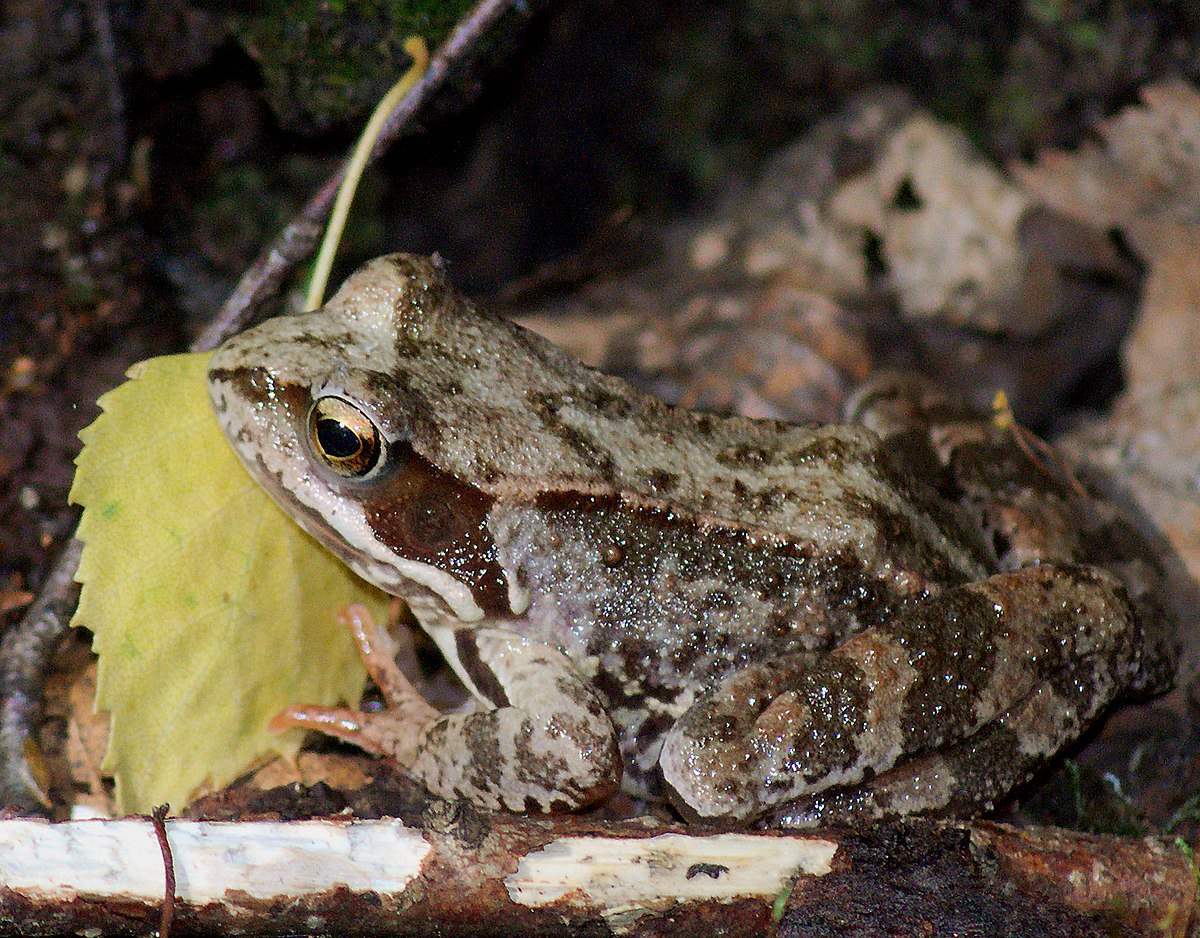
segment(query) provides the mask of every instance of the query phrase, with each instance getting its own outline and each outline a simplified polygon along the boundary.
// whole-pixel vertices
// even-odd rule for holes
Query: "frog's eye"
[[[371,472],[379,463],[381,451],[381,438],[378,428],[362,410],[342,398],[330,396],[320,398],[313,403],[308,416],[308,427],[311,446],[333,472],[346,478],[362,478]]]

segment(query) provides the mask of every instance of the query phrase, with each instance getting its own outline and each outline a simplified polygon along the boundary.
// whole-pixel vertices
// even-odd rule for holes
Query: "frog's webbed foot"
[[[333,735],[377,754],[393,757],[436,796],[466,798],[483,807],[523,811],[570,810],[600,801],[619,787],[621,763],[612,722],[586,681],[562,652],[500,628],[472,630],[459,642],[460,654],[472,653],[472,673],[490,673],[494,679],[483,687],[496,709],[444,715],[426,703],[394,664],[392,640],[360,608],[345,617],[359,645],[360,654],[390,707],[378,713],[364,713],[343,708],[291,707],[275,718],[272,727],[303,726]]]
[[[1131,684],[1138,669],[1137,636],[1128,600],[1115,577],[1093,568],[1045,565],[996,576],[948,590],[886,623],[853,636],[815,665],[796,657],[757,664],[729,676],[710,694],[696,703],[667,734],[659,764],[666,789],[687,816],[753,818],[768,809],[834,788],[846,789],[839,797],[848,804],[861,784],[880,783],[851,813],[871,817],[878,803],[897,814],[984,806],[1027,777],[1034,768],[1077,734],[1104,706]],[[965,785],[961,793],[939,787],[938,768],[953,769]],[[1001,760],[975,764],[975,772],[965,771],[973,756]]]
[[[355,604],[345,608],[339,616],[340,623],[350,630],[367,671],[380,690],[387,706],[388,719],[348,708],[298,704],[290,706],[274,717],[270,724],[271,731],[280,732],[290,728],[304,728],[330,735],[376,754],[393,756],[403,764],[415,757],[419,740],[426,728],[440,716],[439,711],[429,705],[395,664],[396,645],[386,629],[377,624],[364,606]]]

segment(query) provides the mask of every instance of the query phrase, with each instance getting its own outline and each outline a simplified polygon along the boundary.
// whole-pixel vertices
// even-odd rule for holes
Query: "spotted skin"
[[[452,290],[435,260],[392,254],[360,268],[321,312],[271,321],[231,340],[214,355],[209,381],[217,416],[245,465],[293,518],[365,578],[405,599],[477,701],[473,711],[440,715],[398,674],[373,626],[351,626],[390,707],[378,714],[293,706],[280,722],[319,728],[396,759],[437,794],[519,812],[570,809],[596,802],[620,785],[638,797],[669,799],[689,820],[776,818],[796,824],[907,813],[979,810],[1019,783],[1123,693],[1158,689],[1170,674],[1172,647],[1156,611],[1152,557],[1135,538],[1116,538],[1092,516],[1115,517],[1085,496],[1040,446],[957,408],[923,386],[894,381],[865,388],[852,403],[851,422],[809,428],[678,410],[580,364],[539,337],[476,309]],[[316,402],[332,397],[361,411],[373,460],[357,477],[338,472],[309,423]]]

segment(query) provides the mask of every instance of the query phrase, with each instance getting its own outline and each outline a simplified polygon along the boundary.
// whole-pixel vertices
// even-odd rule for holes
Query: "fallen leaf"
[[[1013,174],[1033,197],[1075,219],[1107,229],[1118,229],[1149,268],[1142,306],[1135,329],[1124,351],[1129,386],[1143,394],[1147,385],[1188,382],[1200,379],[1200,263],[1200,92],[1188,84],[1173,82],[1145,87],[1140,94],[1145,105],[1131,106],[1098,127],[1102,143],[1089,142],[1073,152],[1053,151],[1041,154],[1035,164],[1014,164]]]
[[[1196,221],[1195,209],[1200,205],[1200,91],[1179,81],[1144,87],[1140,94],[1145,105],[1129,107],[1097,127],[1101,142],[1087,142],[1074,151],[1048,151],[1039,155],[1034,164],[1016,163],[1011,167],[1015,177],[1032,196],[1069,216],[1102,227],[1124,226],[1140,218],[1157,217]]]
[[[1154,384],[1200,381],[1200,225],[1149,219],[1135,222],[1130,227],[1130,240],[1150,260],[1150,269],[1145,282],[1141,312],[1126,342],[1123,353],[1129,386],[1137,388]]]
[[[293,759],[303,738],[298,731],[274,737],[265,726],[275,713],[294,702],[327,704],[359,700],[366,676],[348,633],[336,623],[337,610],[351,602],[366,602],[376,616],[385,619],[387,597],[360,580],[292,523],[241,467],[211,414],[206,385],[207,355],[180,355],[148,360],[129,371],[130,380],[99,400],[104,413],[80,434],[84,442],[71,497],[85,508],[79,530],[85,548],[78,576],[84,587],[74,623],[91,629],[99,662],[97,705],[111,715],[110,740],[104,768],[115,776],[117,805],[121,810],[143,812],[166,801],[178,808],[204,783],[220,787],[273,752]]]
[[[1020,241],[1020,225],[1030,203],[1029,196],[974,153],[963,133],[919,114],[904,122],[885,142],[874,164],[865,172],[847,181],[830,199],[829,215],[848,230],[870,230],[877,239],[889,282],[905,315],[916,318],[938,317],[957,324],[968,323],[987,330],[1012,329],[1035,332],[1046,324],[1019,322],[1009,314],[1026,272],[1026,256]]]

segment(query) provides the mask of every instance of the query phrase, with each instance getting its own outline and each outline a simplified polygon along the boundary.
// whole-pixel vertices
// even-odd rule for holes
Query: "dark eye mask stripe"
[[[476,603],[487,613],[510,613],[507,582],[486,522],[494,499],[444,473],[406,446],[393,446],[390,457],[396,465],[383,475],[351,492],[351,485],[345,487],[347,494],[357,499],[363,507],[365,520],[378,540],[399,556],[431,566],[449,574],[469,588]]]
[[[460,482],[402,444],[392,444],[388,456],[391,466],[383,468],[381,476],[362,481],[330,477],[327,481],[344,499],[358,503],[374,536],[397,556],[434,567],[454,577],[471,591],[473,599],[486,613],[509,613],[508,587],[486,521],[494,499],[471,486]],[[282,380],[261,367],[210,369],[210,380],[228,383],[244,400],[272,399],[299,436],[307,435],[306,422],[310,401],[308,388]],[[309,518],[304,527],[337,554],[344,556],[344,544],[320,513],[291,498],[287,499],[284,511]],[[277,500],[283,497],[281,484],[264,464],[255,473]]]

